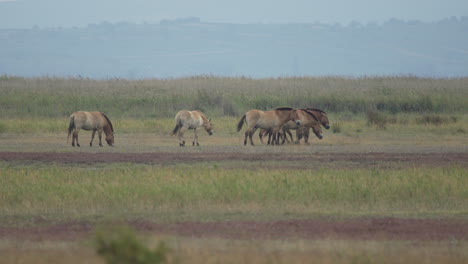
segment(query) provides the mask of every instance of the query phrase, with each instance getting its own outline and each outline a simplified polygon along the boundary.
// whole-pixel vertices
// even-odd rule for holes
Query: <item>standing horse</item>
[[[299,144],[299,140],[301,139],[300,135],[300,131],[307,130],[307,131],[311,128],[316,136],[320,139],[324,138],[322,132],[321,128],[321,124],[319,120],[315,115],[314,113],[308,110],[304,109],[299,109],[301,110],[297,110],[297,114],[301,121],[301,125],[296,131],[296,144]],[[308,144],[308,141],[305,143]]]
[[[278,144],[278,132],[282,125],[291,120],[293,120],[299,126],[301,122],[297,116],[296,110],[288,107],[281,107],[271,111],[253,110],[248,111],[239,121],[237,127],[237,133],[241,130],[245,120],[247,124],[247,129],[245,132],[244,145],[248,144],[247,143],[247,138],[249,137],[251,146],[254,145],[252,137],[258,127],[259,128],[270,130],[273,136],[272,144]]]
[[[78,140],[78,134],[81,129],[88,131],[92,130],[92,135],[90,143],[91,147],[96,131],[98,132],[99,142],[99,146],[103,147],[101,139],[103,130],[106,135],[105,139],[109,146],[112,146],[114,143],[114,132],[112,124],[108,117],[104,113],[100,112],[95,112],[77,111],[72,114],[69,119],[69,123],[67,143],[73,131],[72,146],[75,147],[75,140],[76,142],[76,146],[80,147]]]
[[[287,141],[289,143],[294,142],[292,134],[290,131],[292,128],[292,130],[296,130],[299,126],[297,126],[295,122],[290,120],[283,125],[278,132],[278,137],[282,138],[282,144]],[[272,131],[270,130],[265,129],[261,129],[259,133],[259,138],[262,144],[264,143],[263,141],[263,137],[267,135],[268,135],[268,139],[267,144],[270,144],[272,135]],[[291,140],[291,142],[288,138],[288,134]]]
[[[329,120],[326,113],[322,110],[314,108],[307,108],[304,110],[306,110],[313,113],[317,119],[318,119],[322,126],[328,130],[330,128],[329,121]],[[305,127],[304,127],[299,130],[297,134],[298,138],[298,142],[303,136],[306,144],[308,144],[309,134],[309,128]]]
[[[192,111],[183,110],[176,113],[175,119],[176,125],[172,132],[172,136],[178,133],[179,145],[181,146],[185,146],[184,133],[187,129],[194,129],[194,136],[192,144],[194,147],[195,145],[199,146],[197,131],[197,128],[204,127],[208,134],[211,135],[213,134],[212,123],[211,125],[211,120],[207,118],[205,114],[198,110]]]

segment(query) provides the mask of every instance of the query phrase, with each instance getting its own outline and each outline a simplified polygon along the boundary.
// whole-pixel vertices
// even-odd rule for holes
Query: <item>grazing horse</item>
[[[259,128],[269,130],[272,132],[273,137],[272,144],[278,144],[279,139],[277,137],[278,132],[281,127],[288,121],[292,120],[298,125],[302,124],[297,115],[296,110],[288,107],[282,107],[271,111],[253,110],[248,111],[239,121],[237,127],[237,133],[241,130],[245,120],[247,124],[247,129],[245,132],[244,145],[248,144],[247,143],[247,138],[249,138],[252,146],[254,145],[252,137],[258,127]]]
[[[113,146],[114,142],[114,130],[111,122],[105,114],[101,112],[95,112],[77,111],[72,114],[69,119],[69,123],[67,143],[73,131],[72,146],[75,147],[75,140],[76,142],[76,146],[80,147],[78,140],[78,134],[81,129],[88,131],[92,130],[92,135],[90,143],[90,146],[92,146],[93,141],[96,131],[98,132],[99,142],[99,146],[103,147],[101,139],[103,130],[106,135],[105,139],[109,146]]]
[[[327,129],[331,129],[330,128],[329,120],[326,113],[322,110],[314,108],[307,108],[304,110],[306,110],[313,113],[317,118],[323,127]],[[297,132],[298,140],[299,142],[304,136],[304,140],[306,144],[308,144],[309,134],[309,128],[305,127],[303,127]]]
[[[179,145],[181,146],[185,146],[184,133],[187,129],[194,129],[194,136],[192,144],[194,147],[195,145],[199,146],[197,131],[197,128],[204,127],[208,134],[211,135],[213,134],[212,124],[211,123],[211,119],[208,119],[205,114],[198,110],[192,111],[183,110],[176,113],[175,119],[176,125],[172,132],[172,136],[178,133]]]
[[[319,120],[315,115],[314,113],[308,110],[304,109],[299,109],[301,110],[297,110],[297,114],[301,121],[301,125],[296,131],[296,144],[299,144],[300,136],[299,134],[301,130],[307,130],[307,131],[311,128],[316,136],[320,139],[324,138],[322,132],[321,128],[321,124]],[[308,144],[308,142],[305,143]]]

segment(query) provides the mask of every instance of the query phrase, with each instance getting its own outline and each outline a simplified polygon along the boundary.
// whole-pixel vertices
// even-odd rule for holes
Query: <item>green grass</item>
[[[468,134],[468,114],[434,114],[430,115],[410,114],[389,114],[379,113],[379,123],[369,119],[365,114],[339,113],[335,114],[333,113],[328,115],[333,130],[328,131],[323,129],[325,134],[353,133],[357,132],[363,134],[377,130],[382,134],[382,130],[391,130],[395,133],[401,134],[414,133],[431,133],[439,135],[457,135],[462,136]],[[56,118],[40,117],[38,118],[7,118],[0,120],[0,134],[60,134],[67,133],[68,125],[68,117]],[[118,134],[145,133],[150,133],[162,136],[169,136],[175,124],[174,117],[162,118],[147,118],[143,119],[117,118],[110,117],[118,138]],[[212,122],[216,134],[224,136],[235,136],[242,137],[246,127],[245,124],[241,132],[236,132],[236,126],[241,116],[237,117],[221,116],[212,118]],[[192,133],[189,130],[188,135]],[[339,126],[339,130],[335,129]],[[201,129],[202,133],[206,133]]]
[[[355,78],[333,77],[312,77],[265,79],[233,78],[206,76],[162,80],[158,79],[138,80],[113,79],[105,80],[97,80],[74,78],[26,78],[2,76],[0,80],[0,118],[68,117],[72,112],[79,110],[97,110],[106,112],[110,117],[131,119],[172,118],[178,110],[185,109],[189,110],[196,109],[204,111],[212,117],[229,116],[240,116],[248,110],[253,109],[269,110],[280,106],[303,107],[318,107],[330,113],[350,112],[363,114],[371,107],[386,113],[466,113],[468,109],[468,78],[439,79],[408,77],[371,77]]]
[[[29,78],[0,76],[0,151],[100,152],[185,152],[276,153],[281,156],[290,153],[312,153],[427,152],[466,152],[466,135],[468,131],[468,78],[441,79],[408,77],[315,77],[260,79],[203,76],[173,79],[126,80],[122,79],[96,80],[77,78]],[[87,165],[32,162],[0,162],[0,221],[3,227],[37,226],[63,222],[85,221],[94,224],[135,220],[163,222],[244,220],[267,221],[297,218],[338,218],[395,216],[424,218],[431,217],[468,219],[468,170],[463,167],[410,167],[395,163],[381,164],[359,169],[338,162],[319,168],[309,164],[274,161],[223,161],[215,162],[145,165],[120,163]],[[161,237],[157,235],[144,241],[153,249],[161,239],[172,249],[168,256],[171,263],[412,263],[464,263],[468,257],[466,241],[341,241],[333,240],[301,241],[288,238],[268,241],[239,241],[213,238]],[[332,127],[321,141],[313,138],[311,146],[293,145],[272,148],[267,146],[242,147],[243,133],[234,131],[237,121],[246,111],[254,108],[268,110],[279,106],[314,107],[327,111]],[[9,240],[4,238],[0,243],[0,254],[7,263],[103,263],[86,242]],[[98,110],[108,113],[116,130],[116,148],[73,148],[65,144],[69,115],[76,110]],[[170,136],[176,112],[183,109],[200,109],[213,119],[215,135],[209,138],[204,131],[200,132],[200,148],[179,148],[175,137]],[[82,131],[79,138],[83,146],[88,144],[91,133]]]
[[[338,169],[302,170],[272,169],[236,169],[227,170],[221,167],[195,166],[160,166],[125,164],[101,167],[68,167],[57,165],[13,165],[3,163],[0,169],[0,214],[4,221],[15,219],[28,219],[32,216],[41,216],[52,220],[63,221],[72,219],[121,218],[132,219],[142,217],[159,221],[192,219],[190,220],[227,220],[232,217],[263,219],[293,217],[308,217],[316,215],[354,216],[365,215],[399,215],[403,216],[432,215],[449,216],[464,215],[468,214],[468,172],[466,168],[419,168],[387,170],[363,169],[342,170]]]

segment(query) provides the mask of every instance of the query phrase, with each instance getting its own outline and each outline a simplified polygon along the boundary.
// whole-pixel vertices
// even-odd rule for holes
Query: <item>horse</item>
[[[99,142],[99,146],[103,147],[101,139],[103,130],[106,135],[105,140],[109,146],[113,146],[114,142],[114,131],[113,126],[110,120],[104,113],[100,112],[94,112],[79,111],[72,113],[69,119],[69,124],[67,142],[68,143],[69,138],[73,131],[72,146],[75,147],[75,140],[76,142],[76,146],[80,147],[78,140],[78,134],[81,129],[88,131],[92,130],[92,135],[90,143],[90,146],[92,146],[93,141],[96,131],[98,132]]]
[[[197,131],[197,128],[203,127],[210,136],[213,134],[213,130],[211,122],[211,119],[208,119],[205,114],[200,111],[196,110],[192,111],[182,110],[176,114],[175,119],[176,125],[172,132],[172,136],[178,133],[179,145],[181,146],[185,146],[184,133],[187,129],[194,129],[194,136],[192,144],[194,147],[195,145],[199,146]]]
[[[296,144],[299,144],[300,136],[300,134],[299,134],[301,130],[307,130],[307,131],[311,128],[316,136],[320,139],[324,138],[322,132],[321,128],[321,124],[319,120],[315,115],[314,113],[308,110],[304,109],[299,109],[301,110],[297,110],[297,114],[301,121],[301,125],[296,131]],[[308,141],[306,141],[306,144],[308,144]]]
[[[329,120],[325,111],[319,109],[313,108],[307,108],[304,110],[306,110],[313,113],[318,119],[322,126],[326,129],[330,129]],[[306,144],[308,144],[309,134],[309,128],[305,127],[303,127],[297,132],[298,140],[299,142],[304,136],[304,140]]]
[[[295,130],[300,126],[297,126],[295,122],[290,120],[283,125],[278,132],[278,137],[282,138],[282,140],[283,145],[286,140],[289,143],[294,142],[292,134],[290,131],[291,129]],[[272,132],[271,130],[263,129],[261,129],[259,133],[259,138],[262,144],[264,143],[263,141],[263,137],[267,135],[268,135],[268,139],[267,144],[270,144],[271,140]],[[291,139],[291,141],[287,138],[288,134]]]
[[[301,122],[297,116],[296,110],[288,107],[281,107],[274,110],[267,111],[257,110],[254,109],[247,112],[239,121],[237,125],[237,132],[239,132],[242,128],[245,121],[247,124],[247,129],[245,132],[244,145],[247,145],[247,138],[250,138],[250,143],[253,147],[254,145],[252,137],[255,132],[257,128],[271,130],[273,137],[272,145],[278,144],[278,140],[277,136],[278,132],[282,125],[291,120],[293,120],[299,126]]]
[[[324,138],[322,132],[320,125],[320,120],[313,112],[306,109],[298,109],[297,112],[302,124],[299,126],[293,122],[289,121],[284,124],[279,131],[278,136],[282,137],[282,143],[283,145],[286,141],[290,142],[287,137],[289,135],[291,139],[291,142],[294,142],[292,135],[291,130],[296,130],[296,135],[297,139],[295,142],[297,145],[302,137],[302,134],[305,130],[307,133],[306,144],[308,144],[308,132],[310,128],[312,128],[316,136],[320,139]],[[270,138],[272,135],[272,130],[262,129],[259,136],[263,144],[262,136],[268,134],[269,136],[267,144],[270,144]]]

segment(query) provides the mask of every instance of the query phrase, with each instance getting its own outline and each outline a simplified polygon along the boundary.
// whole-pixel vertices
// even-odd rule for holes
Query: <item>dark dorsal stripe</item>
[[[319,122],[318,118],[311,112],[310,111],[306,109],[302,109],[303,111],[310,115],[318,122]]]
[[[293,110],[293,108],[289,107],[281,107],[274,109],[277,110],[284,111],[289,110]]]
[[[104,116],[111,128],[112,132],[114,132],[113,126],[109,118],[102,112],[100,113]]]
[[[326,114],[326,112],[320,109],[312,108],[306,108],[306,110],[316,111],[321,112],[321,113]]]

